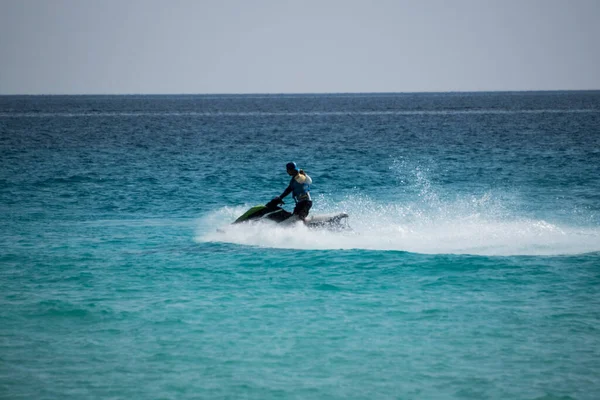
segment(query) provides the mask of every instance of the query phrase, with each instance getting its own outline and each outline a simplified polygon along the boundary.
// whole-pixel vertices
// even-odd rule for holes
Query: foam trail
[[[326,210],[315,211],[314,214],[345,211],[349,213],[352,230],[339,232],[309,229],[301,224],[286,228],[270,222],[229,225],[233,220],[245,211],[246,207],[224,208],[203,217],[199,222],[197,242],[224,242],[271,248],[310,249],[316,250],[337,249],[394,250],[431,254],[521,255],[552,255],[575,254],[600,251],[600,229],[558,225],[540,219],[524,218],[508,214],[501,206],[494,206],[491,195],[487,194],[478,199],[434,204],[380,205],[364,197],[356,196],[336,204],[325,204]]]

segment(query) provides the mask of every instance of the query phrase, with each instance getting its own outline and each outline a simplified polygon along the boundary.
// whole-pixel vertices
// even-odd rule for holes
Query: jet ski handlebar
[[[275,197],[265,205],[268,207],[271,208],[277,207],[280,205],[284,205],[285,203],[279,196]]]

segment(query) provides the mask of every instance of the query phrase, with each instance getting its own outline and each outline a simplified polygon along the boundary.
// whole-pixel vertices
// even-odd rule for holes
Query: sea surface
[[[292,95],[108,96],[0,96],[0,399],[594,399],[600,398],[600,92],[558,92]],[[281,193],[289,181],[284,165],[293,160],[312,177],[313,215],[347,211],[349,230],[311,230],[300,224],[284,227],[266,223],[229,225],[247,209]]]

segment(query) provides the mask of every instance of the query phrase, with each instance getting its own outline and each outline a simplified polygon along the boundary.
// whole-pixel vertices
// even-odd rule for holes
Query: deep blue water
[[[423,399],[598,399],[600,393],[600,92],[520,92],[508,93],[187,96],[0,96],[0,399],[78,398]],[[348,211],[351,230],[338,232],[258,224],[229,226],[248,207],[265,202],[283,191],[288,181],[284,164],[295,160],[312,178],[313,214]]]

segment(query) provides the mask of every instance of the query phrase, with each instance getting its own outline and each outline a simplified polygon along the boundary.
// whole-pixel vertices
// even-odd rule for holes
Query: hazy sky
[[[163,93],[277,93],[458,91],[507,90],[600,89],[600,0],[438,0],[413,1],[243,0],[222,1],[134,0],[0,0],[0,94]]]

